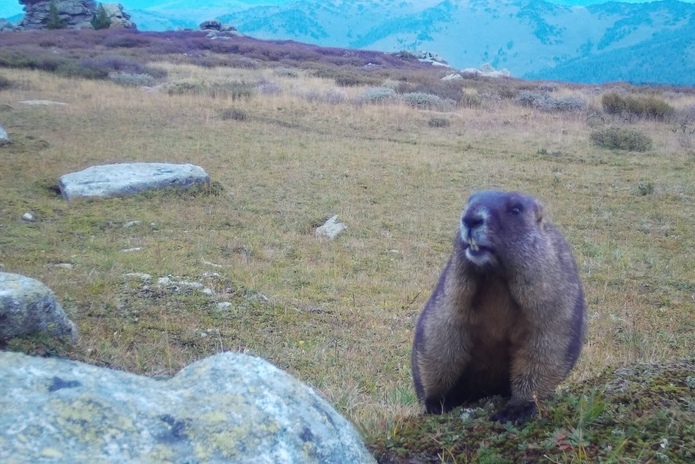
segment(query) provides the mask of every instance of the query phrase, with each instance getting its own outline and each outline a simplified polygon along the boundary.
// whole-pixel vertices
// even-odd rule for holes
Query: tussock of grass
[[[695,415],[693,390],[695,358],[655,365],[640,365],[614,373],[610,371],[561,393],[541,411],[540,417],[521,426],[501,425],[487,419],[503,403],[497,399],[477,403],[466,409],[459,408],[444,416],[401,417],[393,423],[384,438],[383,434],[370,444],[379,462],[391,464],[417,462],[428,463],[501,462],[633,462],[691,462],[695,457]]]
[[[566,235],[576,254],[591,314],[589,341],[569,382],[585,380],[612,366],[685,357],[693,352],[694,238],[695,159],[666,124],[643,119],[637,128],[652,139],[652,150],[638,156],[627,151],[608,154],[592,145],[585,114],[578,112],[547,113],[517,105],[511,98],[538,85],[513,81],[462,81],[484,100],[481,105],[457,105],[442,112],[410,106],[398,98],[375,105],[351,105],[368,87],[337,87],[334,75],[318,78],[303,61],[296,76],[261,67],[206,67],[158,62],[150,65],[166,71],[167,82],[271,82],[283,91],[237,98],[232,94],[150,92],[96,80],[70,79],[34,69],[6,69],[2,74],[14,84],[0,92],[3,123],[14,143],[0,147],[0,261],[5,270],[35,277],[50,286],[81,331],[79,345],[58,352],[74,359],[148,375],[171,375],[194,360],[226,349],[262,355],[316,388],[358,425],[375,447],[384,433],[408,429],[412,440],[495,462],[494,444],[515,431],[492,430],[472,449],[457,451],[460,441],[470,444],[455,415],[421,419],[411,387],[409,358],[413,325],[447,259],[464,199],[473,190],[496,188],[527,191],[545,200],[550,218]],[[204,167],[214,180],[208,190],[176,193],[165,191],[109,200],[65,202],[56,191],[58,176],[92,165],[125,161],[190,162]],[[378,75],[380,82],[405,82],[396,94],[435,90],[442,99],[453,89],[429,83],[440,78],[398,68]],[[125,277],[129,272],[206,283],[215,293],[211,296],[194,291],[172,291]],[[334,241],[319,241],[313,235],[316,221],[336,214],[349,228]],[[577,412],[552,416],[554,408],[567,411],[561,400],[544,408],[555,430],[577,428]],[[545,433],[542,451],[565,449],[568,462],[583,438],[563,438]],[[553,96],[576,96],[600,106],[592,88],[555,89]],[[685,92],[668,97],[675,108],[689,108],[694,98]],[[29,99],[63,101],[68,106],[30,106],[17,103]],[[224,119],[230,108],[249,117],[241,124]],[[638,462],[655,442],[629,450]],[[27,350],[53,349],[33,340]],[[28,210],[38,218],[34,223],[20,220]]]
[[[624,128],[611,126],[593,131],[590,136],[591,140],[595,145],[603,148],[643,152],[648,151],[652,146],[652,141],[650,137],[635,130]]]
[[[601,102],[605,112],[609,114],[618,115],[629,118],[646,118],[663,121],[675,113],[674,107],[662,99],[652,96],[622,96],[617,93],[613,92],[603,95]]]

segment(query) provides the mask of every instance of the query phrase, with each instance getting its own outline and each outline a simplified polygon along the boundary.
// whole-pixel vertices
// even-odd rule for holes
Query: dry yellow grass
[[[632,127],[654,138],[653,148],[647,153],[613,152],[593,147],[583,113],[546,113],[518,106],[507,100],[441,113],[417,110],[402,104],[359,105],[312,102],[302,97],[309,91],[336,90],[353,99],[363,88],[334,89],[331,81],[307,77],[282,77],[269,70],[216,70],[160,64],[173,80],[220,82],[231,80],[272,81],[282,89],[281,95],[232,100],[119,87],[108,82],[65,79],[34,71],[2,70],[14,87],[0,92],[0,121],[16,142],[0,149],[0,260],[5,270],[35,277],[52,287],[81,331],[81,342],[67,354],[74,359],[150,375],[170,375],[191,361],[222,349],[245,350],[265,357],[314,386],[370,435],[399,415],[418,411],[410,383],[409,356],[413,325],[449,253],[463,201],[471,191],[490,188],[515,189],[537,195],[546,202],[550,217],[573,245],[584,282],[591,320],[589,341],[570,381],[589,377],[605,367],[637,361],[662,360],[693,353],[695,292],[695,158],[667,123],[639,122]],[[125,161],[190,162],[205,168],[218,188],[219,195],[149,194],[131,198],[67,203],[54,193],[59,176],[91,165]],[[211,282],[221,302],[229,295],[245,295],[250,302],[221,315],[203,295],[146,292],[124,275],[130,271],[200,280],[213,271],[220,275]],[[312,236],[315,225],[334,213],[350,228],[335,241],[321,241]],[[219,113],[231,107],[247,112],[246,121],[224,120]],[[60,100],[69,106],[27,106],[18,102],[30,99]],[[582,97],[600,107],[600,96],[587,89],[561,91]],[[692,103],[687,96],[671,95],[670,102],[678,108]],[[432,116],[449,118],[449,127],[429,127]],[[34,224],[20,221],[26,210],[38,216]],[[136,220],[142,223],[126,229],[123,224]],[[72,270],[53,266],[69,261]],[[141,246],[139,253],[120,251]]]

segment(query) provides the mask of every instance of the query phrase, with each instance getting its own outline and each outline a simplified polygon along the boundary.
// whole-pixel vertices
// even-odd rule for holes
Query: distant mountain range
[[[240,32],[261,39],[287,39],[326,46],[392,51],[428,51],[439,55],[455,68],[477,67],[487,62],[498,69],[505,68],[515,77],[594,83],[617,81],[686,85],[695,85],[695,4],[671,0],[635,3],[600,3],[590,0],[416,0],[332,0],[274,1],[252,0],[195,2],[179,0],[130,0],[140,8],[133,9],[123,0],[125,7],[140,30],[160,30],[197,27],[203,20],[216,19],[236,27]]]

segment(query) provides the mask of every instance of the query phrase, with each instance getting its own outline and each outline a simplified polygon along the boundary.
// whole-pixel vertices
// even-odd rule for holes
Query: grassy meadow
[[[368,442],[393,431],[402,418],[419,413],[408,364],[414,324],[449,254],[461,209],[469,192],[492,188],[524,191],[543,199],[549,219],[563,231],[575,251],[590,312],[590,333],[579,363],[566,384],[587,380],[606,370],[638,362],[662,362],[687,357],[695,351],[695,91],[617,85],[603,88],[484,79],[465,80],[456,90],[472,98],[442,104],[413,104],[401,96],[374,98],[373,87],[392,89],[412,81],[436,83],[447,72],[434,68],[379,76],[380,84],[337,85],[336,79],[298,64],[214,67],[166,60],[147,63],[165,74],[154,89],[120,85],[109,79],[85,79],[19,67],[0,68],[0,120],[13,142],[0,148],[0,270],[35,277],[50,287],[78,327],[81,339],[75,347],[54,347],[35,339],[11,342],[9,347],[37,354],[57,354],[88,363],[158,377],[170,376],[197,359],[225,350],[242,351],[264,357],[317,389],[359,428]],[[211,186],[186,192],[162,191],[125,198],[67,201],[58,194],[58,177],[97,164],[140,161],[197,164],[210,174]],[[658,98],[674,108],[669,118],[614,116],[602,110],[602,96],[609,92]],[[591,133],[613,124],[650,138],[646,151],[605,149],[592,142]],[[523,88],[583,103],[571,111],[550,111],[520,103],[506,93]],[[315,238],[314,229],[335,213],[349,228],[333,241]],[[207,295],[179,281],[200,282],[215,293]],[[51,100],[68,105],[27,105],[25,100]],[[37,217],[33,223],[21,220],[25,211]],[[160,277],[168,277],[173,284],[157,284]]]

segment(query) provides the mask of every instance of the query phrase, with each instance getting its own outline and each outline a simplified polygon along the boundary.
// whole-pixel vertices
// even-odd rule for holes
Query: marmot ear
[[[544,216],[544,207],[543,203],[537,200],[536,199],[534,211],[535,209],[535,213],[536,221],[539,225],[543,222]]]

